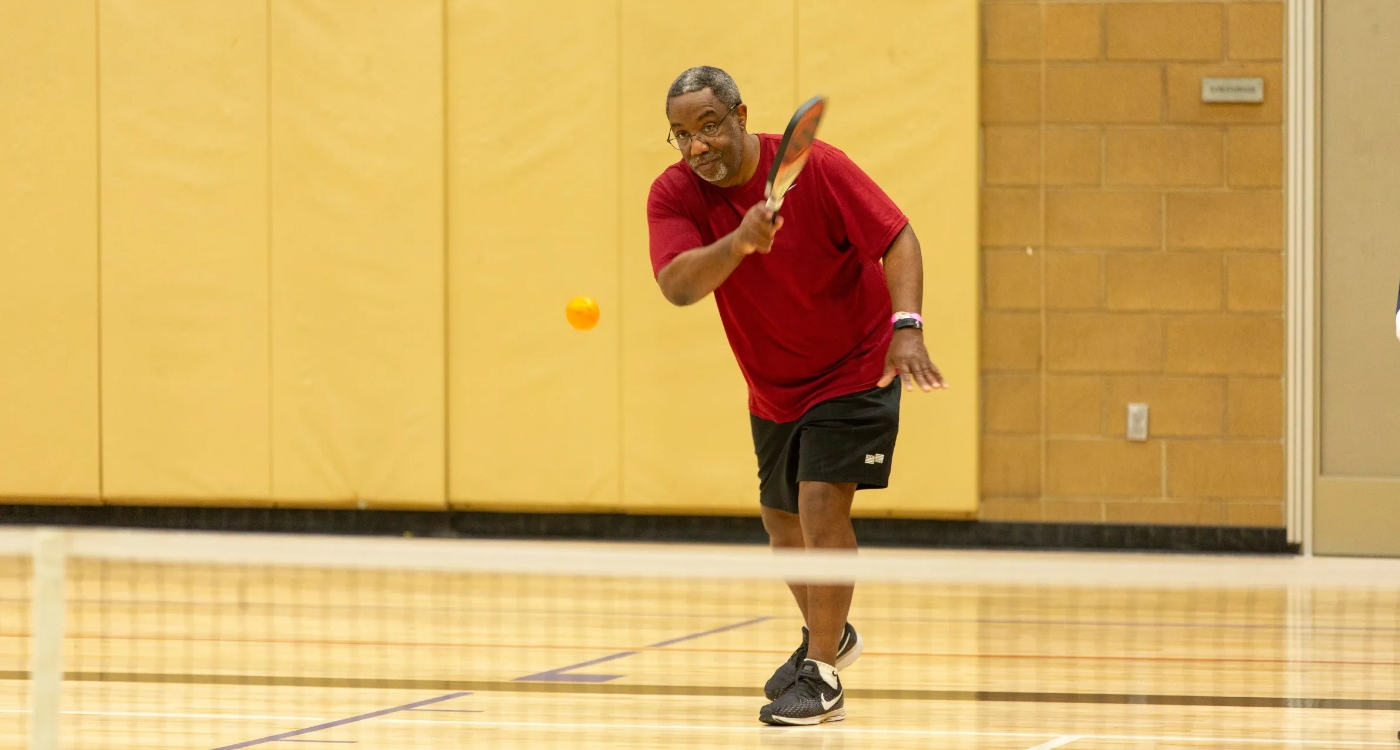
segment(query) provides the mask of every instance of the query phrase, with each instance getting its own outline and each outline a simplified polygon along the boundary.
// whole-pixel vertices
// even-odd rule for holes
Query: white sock
[[[815,664],[822,679],[833,689],[839,689],[840,686],[837,671],[834,666],[811,659],[806,660]]]

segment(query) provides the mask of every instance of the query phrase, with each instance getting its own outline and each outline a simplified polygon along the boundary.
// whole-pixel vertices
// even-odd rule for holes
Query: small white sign
[[[1264,81],[1262,77],[1246,78],[1217,78],[1207,77],[1202,79],[1202,101],[1209,103],[1262,103],[1264,99]]]
[[[1127,407],[1128,411],[1126,434],[1127,439],[1131,441],[1146,441],[1148,436],[1148,403],[1129,403]]]

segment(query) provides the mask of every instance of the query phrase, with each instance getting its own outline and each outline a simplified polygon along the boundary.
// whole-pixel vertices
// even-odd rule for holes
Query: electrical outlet
[[[1128,403],[1127,408],[1127,425],[1126,429],[1127,439],[1133,441],[1145,441],[1148,436],[1148,404],[1142,403]]]

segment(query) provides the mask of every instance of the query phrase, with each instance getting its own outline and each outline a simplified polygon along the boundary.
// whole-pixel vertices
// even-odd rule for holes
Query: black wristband
[[[903,318],[894,322],[893,327],[894,330],[899,330],[905,328],[911,328],[922,329],[923,325],[922,322],[914,318]]]

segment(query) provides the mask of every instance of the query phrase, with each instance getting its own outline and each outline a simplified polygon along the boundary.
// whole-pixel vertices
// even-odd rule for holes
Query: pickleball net
[[[1395,743],[1400,721],[1400,561],[1248,557],[872,550],[852,555],[774,554],[764,548],[12,528],[0,535],[0,748],[66,749],[303,747],[438,748],[792,747],[863,748],[1383,747]],[[848,721],[809,731],[767,728],[757,722],[763,683],[799,643],[802,620],[783,581],[856,582],[851,621],[864,638],[865,654],[843,674]]]

